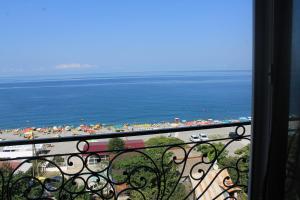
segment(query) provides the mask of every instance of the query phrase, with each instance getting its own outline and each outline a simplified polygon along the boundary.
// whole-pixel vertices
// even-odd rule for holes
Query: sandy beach
[[[185,121],[181,121],[177,118],[175,118],[174,122],[164,122],[152,124],[145,123],[143,124],[134,124],[112,125],[93,124],[89,125],[83,124],[76,127],[67,125],[65,126],[41,127],[42,128],[35,127],[31,127],[14,129],[0,130],[0,139],[5,140],[13,140],[30,139],[43,138],[62,137],[82,135],[94,135],[107,133],[124,132],[140,131],[149,130],[155,130],[159,129],[172,128],[210,125],[243,122],[251,120],[251,118],[247,119],[237,120],[236,119],[219,121],[211,119],[205,120]],[[208,133],[213,136],[218,135],[222,135],[222,137],[226,137],[226,131],[228,137],[228,132],[234,131],[235,127],[231,129],[224,130],[220,128],[216,129],[210,129],[204,130]]]

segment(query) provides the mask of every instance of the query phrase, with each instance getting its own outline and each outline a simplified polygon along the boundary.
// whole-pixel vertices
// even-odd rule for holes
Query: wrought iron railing
[[[82,136],[26,140],[4,141],[0,142],[0,147],[9,146],[45,144],[52,147],[46,148],[44,152],[39,152],[35,155],[26,157],[1,159],[0,179],[1,183],[1,199],[7,200],[24,199],[157,199],[170,199],[174,200],[185,199],[247,199],[248,170],[250,134],[246,132],[245,126],[251,122],[240,122],[238,123],[209,125],[145,131],[116,133]],[[235,130],[229,137],[211,139],[204,141],[194,141],[180,140],[175,137],[168,135],[164,137],[154,137],[163,134],[176,132],[180,135],[192,131],[221,128],[234,126]],[[100,141],[122,137],[124,142],[129,141],[133,138],[139,138],[147,141],[141,145],[120,149],[116,147],[112,149],[98,149],[105,144],[95,143],[94,139]],[[58,152],[59,148],[65,151]]]

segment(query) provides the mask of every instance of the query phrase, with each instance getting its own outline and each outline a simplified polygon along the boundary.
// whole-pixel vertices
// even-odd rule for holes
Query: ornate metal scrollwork
[[[248,172],[247,164],[249,155],[242,155],[228,156],[229,153],[233,155],[231,145],[243,141],[250,141],[250,136],[245,134],[244,126],[238,126],[235,131],[236,137],[218,139],[206,141],[170,144],[141,148],[117,150],[113,151],[91,152],[90,148],[91,144],[86,140],[80,140],[76,144],[77,153],[57,155],[43,155],[23,160],[13,169],[3,165],[0,172],[1,188],[1,198],[5,200],[26,199],[87,199],[91,198],[98,199],[120,199],[125,197],[129,199],[155,199],[159,200],[176,199],[208,199],[210,194],[211,199],[239,199],[239,193],[247,191],[247,184],[241,180],[247,176]],[[47,164],[53,171],[55,179],[38,177],[37,174],[44,174],[38,166]],[[57,157],[63,157],[65,165],[61,166],[56,160]],[[21,168],[26,165],[30,165],[30,170],[22,172]],[[104,153],[110,156],[108,160],[103,158]],[[227,154],[228,160],[224,161],[223,154]],[[214,186],[214,192],[213,196],[211,191]],[[91,165],[90,160],[96,161]]]

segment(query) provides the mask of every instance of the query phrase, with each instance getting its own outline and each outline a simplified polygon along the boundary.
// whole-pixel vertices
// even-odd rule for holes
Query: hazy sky
[[[59,0],[1,0],[0,5],[0,75],[64,74],[73,73],[154,71],[229,69],[251,69],[252,51],[252,0],[246,0],[141,0]]]

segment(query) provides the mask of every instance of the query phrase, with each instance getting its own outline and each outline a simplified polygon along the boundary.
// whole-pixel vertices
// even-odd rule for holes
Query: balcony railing
[[[81,136],[27,140],[4,141],[0,142],[1,149],[6,146],[32,145],[32,155],[14,158],[1,158],[1,179],[1,199],[5,200],[26,199],[132,199],[171,199],[175,200],[184,199],[247,199],[248,170],[250,134],[248,128],[249,122],[238,122],[240,123],[220,124],[166,129]],[[226,128],[226,137],[222,137],[208,133],[209,140],[195,138],[188,142],[190,136],[211,130],[216,131]],[[107,142],[113,138],[122,138],[125,144],[124,149],[120,149],[116,146],[109,148]]]

